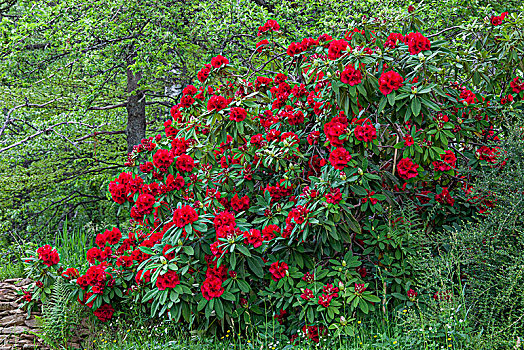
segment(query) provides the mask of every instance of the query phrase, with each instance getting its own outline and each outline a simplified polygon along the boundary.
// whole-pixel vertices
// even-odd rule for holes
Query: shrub
[[[376,310],[386,310],[389,304],[412,302],[418,297],[410,282],[411,272],[403,260],[416,246],[410,235],[416,224],[414,212],[430,224],[426,233],[482,212],[487,204],[472,201],[471,177],[459,171],[462,166],[504,168],[504,151],[487,141],[497,142],[522,102],[521,79],[498,61],[477,59],[476,50],[487,50],[494,58],[508,47],[500,44],[501,36],[514,32],[523,19],[508,14],[499,26],[485,25],[468,52],[457,52],[450,42],[432,41],[419,32],[383,34],[376,22],[350,32],[343,38],[335,39],[326,34],[286,45],[272,34],[280,29],[271,23],[261,27],[261,40],[269,40],[262,51],[257,49],[247,68],[235,68],[219,55],[197,74],[202,85],[185,87],[181,101],[171,109],[172,119],[165,122],[165,134],[143,140],[128,156],[127,169],[108,185],[112,200],[130,213],[130,228],[122,232],[117,227],[96,236],[96,245],[86,253],[91,266],[75,281],[80,302],[92,308],[101,321],[109,320],[122,301],[135,301],[155,317],[165,315],[176,321],[183,320],[193,327],[210,328],[227,325],[242,328],[265,321],[268,308],[291,337],[299,330],[310,329],[309,335],[327,332],[327,327]],[[509,55],[516,59],[523,39],[515,39]],[[470,68],[489,67],[492,80]],[[402,217],[395,214],[410,201],[416,203]],[[507,97],[513,88],[512,99],[501,100],[492,93]]]

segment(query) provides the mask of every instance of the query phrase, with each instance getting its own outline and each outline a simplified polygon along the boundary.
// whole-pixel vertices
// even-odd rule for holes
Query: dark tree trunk
[[[128,116],[127,121],[126,136],[127,134],[127,148],[128,152],[132,151],[134,145],[138,145],[145,136],[146,128],[146,116],[145,111],[146,101],[144,92],[138,89],[138,82],[142,77],[142,73],[140,72],[133,73],[129,68],[126,69],[127,77],[127,90],[128,96],[126,108]],[[128,66],[134,64],[134,57],[132,56],[127,62]]]

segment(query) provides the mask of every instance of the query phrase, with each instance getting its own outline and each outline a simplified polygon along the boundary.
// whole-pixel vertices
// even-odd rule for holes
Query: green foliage
[[[47,344],[55,348],[66,345],[68,340],[78,331],[78,326],[83,318],[87,316],[84,310],[75,302],[73,291],[63,279],[59,277],[54,283],[52,292],[42,305],[42,315],[39,319],[41,332],[39,334]]]
[[[416,283],[428,297],[437,292],[453,295],[450,302],[455,305],[456,313],[462,320],[469,319],[472,326],[483,333],[483,344],[498,348],[507,348],[515,344],[515,339],[523,333],[522,311],[524,307],[522,296],[524,281],[523,270],[524,262],[522,252],[524,248],[524,219],[522,215],[524,211],[524,136],[521,119],[514,125],[509,127],[511,131],[501,144],[506,153],[506,162],[504,166],[484,171],[480,174],[475,172],[479,180],[477,184],[479,190],[474,198],[488,209],[477,223],[463,223],[431,237],[418,237],[425,248],[412,257],[411,262],[415,269]],[[439,306],[428,302],[428,313],[434,315],[438,313]]]

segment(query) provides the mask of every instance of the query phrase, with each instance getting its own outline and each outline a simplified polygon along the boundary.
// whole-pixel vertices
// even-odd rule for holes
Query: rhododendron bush
[[[460,219],[488,213],[494,202],[489,193],[473,186],[471,178],[460,169],[504,166],[504,154],[496,145],[513,110],[520,108],[524,92],[524,80],[516,75],[501,74],[489,83],[489,88],[468,78],[474,73],[455,62],[455,54],[446,41],[433,41],[419,32],[386,34],[369,29],[355,29],[340,39],[327,34],[288,44],[279,34],[279,24],[270,21],[259,28],[260,41],[252,58],[254,69],[233,67],[225,57],[217,56],[198,73],[199,84],[186,86],[179,103],[172,108],[163,133],[143,140],[127,157],[127,169],[109,184],[110,199],[130,213],[130,225],[126,230],[114,228],[98,235],[87,256],[90,265],[74,282],[78,287],[78,300],[92,309],[102,321],[107,321],[124,300],[136,302],[156,316],[162,315],[206,328],[215,318],[223,324],[255,325],[267,318],[264,309],[271,308],[277,321],[292,335],[304,327],[315,327],[310,334],[326,332],[333,321],[341,324],[355,316],[388,307],[386,302],[392,295],[400,303],[413,303],[420,297],[409,281],[410,271],[403,258],[416,246],[409,234],[413,218],[398,214],[407,206],[429,224],[428,233]],[[490,46],[496,41],[496,29],[486,39]],[[378,284],[378,274],[390,280]]]

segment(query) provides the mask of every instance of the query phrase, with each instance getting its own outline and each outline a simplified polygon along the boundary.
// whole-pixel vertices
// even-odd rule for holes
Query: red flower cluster
[[[347,128],[349,124],[347,119],[342,112],[339,116],[335,117],[329,122],[324,125],[324,132],[327,138],[332,146],[339,147],[343,145],[345,139],[339,138],[347,132]]]
[[[328,203],[333,204],[337,204],[342,200],[342,196],[341,192],[339,188],[330,188],[330,192],[329,193],[325,195],[326,201]]]
[[[114,245],[118,243],[122,237],[122,235],[120,231],[117,227],[114,227],[111,231],[107,230],[102,234],[98,234],[95,240],[96,245],[100,247],[100,248],[104,247],[107,243],[110,245]]]
[[[318,344],[320,340],[320,336],[325,337],[327,336],[328,331],[326,327],[322,326],[303,326],[302,331],[305,335],[308,338]]]
[[[144,216],[151,213],[153,209],[153,205],[154,205],[156,201],[153,195],[146,193],[142,193],[138,198],[135,204],[131,209],[131,217],[138,221],[142,220]]]
[[[349,65],[345,67],[345,68],[341,73],[341,82],[342,82],[351,86],[353,86],[361,83],[362,79],[362,73],[358,70],[355,69],[354,65]]]
[[[452,206],[454,205],[454,200],[451,196],[447,187],[444,187],[441,193],[436,195],[435,198],[436,201],[442,204],[446,204]]]
[[[414,55],[419,53],[423,51],[430,50],[431,48],[431,44],[429,40],[420,33],[418,32],[414,32],[416,33],[410,33],[405,36],[405,42],[408,46],[409,51],[411,55]]]
[[[131,173],[122,172],[118,178],[110,182],[109,187],[109,191],[111,194],[112,198],[116,203],[121,204],[125,203],[126,201],[133,202],[133,195],[137,192],[143,183],[143,179],[139,177],[133,178]]]
[[[433,161],[434,170],[436,171],[443,172],[448,171],[455,167],[457,158],[456,157],[452,150],[448,150],[444,152],[446,153],[440,155],[442,161]]]
[[[209,100],[207,104],[207,107],[208,111],[213,111],[211,110],[219,111],[227,107],[228,103],[227,99],[220,95],[213,95]]]
[[[379,88],[381,92],[385,95],[387,95],[394,91],[396,91],[403,86],[403,78],[397,72],[393,71],[389,71],[382,74],[379,79]]]
[[[250,201],[248,196],[246,195],[241,198],[239,198],[238,194],[234,194],[236,195],[231,198],[231,205],[232,209],[238,212],[244,211],[249,209]]]
[[[198,220],[198,214],[193,207],[192,207],[188,205],[185,205],[175,210],[173,214],[173,220],[174,222],[177,227],[182,228],[189,224],[191,224],[196,221]]]
[[[231,120],[236,122],[240,122],[246,119],[247,115],[247,113],[245,109],[240,107],[232,107],[230,111],[229,118]]]
[[[409,289],[407,292],[407,294],[408,298],[412,301],[414,301],[418,295],[418,293],[412,289]]]
[[[229,60],[226,58],[220,55],[217,56],[212,58],[211,61],[211,65],[212,67],[217,69],[224,65],[225,65],[229,64]]]
[[[393,49],[396,48],[397,44],[399,43],[403,43],[405,40],[404,36],[402,34],[398,33],[391,33],[387,38],[384,44],[384,47]]]
[[[179,275],[175,272],[177,271],[169,270],[164,274],[160,274],[157,279],[156,284],[157,288],[160,290],[164,290],[168,288],[173,288],[178,285],[180,284]]]
[[[273,281],[277,281],[284,277],[286,274],[289,268],[287,264],[285,262],[281,262],[277,261],[277,262],[272,263],[269,270],[271,277]]]
[[[114,308],[110,305],[106,303],[101,306],[96,310],[95,309],[94,314],[100,321],[105,322],[106,322],[111,319],[114,313]]]
[[[523,81],[520,77],[516,77],[510,82],[510,86],[515,94],[518,94],[522,91],[524,91],[524,79]]]
[[[177,158],[176,163],[176,168],[181,172],[190,172],[194,169],[195,165],[194,161],[192,157],[186,154],[182,154]]]
[[[366,123],[365,124],[356,126],[354,133],[357,140],[365,142],[371,142],[375,139],[377,138],[376,129],[373,125]]]
[[[211,67],[213,67],[209,64],[206,64],[197,74],[197,76],[198,80],[202,83],[204,83],[207,79],[211,71]]]
[[[342,39],[340,40],[334,40],[330,42],[328,50],[328,58],[331,60],[335,60],[341,57],[348,47],[351,52],[351,48],[348,43],[348,42]]]
[[[59,255],[57,250],[52,248],[50,245],[45,245],[37,249],[38,258],[43,262],[43,264],[49,267],[58,264],[60,260]]]
[[[79,271],[75,268],[67,268],[61,275],[64,279],[69,280],[75,279],[79,277]]]
[[[352,158],[351,154],[344,148],[342,147],[338,147],[330,153],[329,158],[329,160],[332,165],[335,169],[342,170],[347,166],[349,162]]]
[[[397,170],[400,177],[407,180],[418,176],[418,172],[417,170],[419,166],[419,165],[415,163],[409,158],[402,158],[397,165]]]
[[[492,16],[491,19],[491,23],[494,27],[495,26],[501,25],[504,19],[508,13],[509,12],[504,12],[499,16]]]
[[[153,158],[153,162],[154,166],[158,168],[161,172],[166,172],[173,162],[174,158],[174,157],[171,151],[164,149],[158,149],[156,153],[154,154]]]
[[[258,36],[260,36],[264,33],[268,32],[269,31],[276,31],[280,30],[280,27],[278,23],[274,20],[268,20],[264,25],[259,27],[258,34]]]

